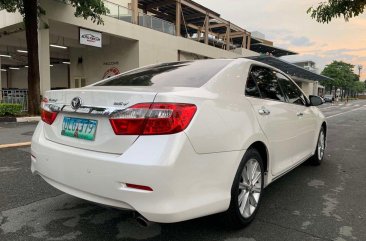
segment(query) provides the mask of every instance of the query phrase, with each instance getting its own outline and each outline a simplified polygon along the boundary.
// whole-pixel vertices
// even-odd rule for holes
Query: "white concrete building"
[[[319,71],[317,67],[316,68],[316,63],[314,61],[309,60],[305,61],[294,62],[292,63],[303,68],[312,72],[319,74]]]
[[[256,33],[256,37],[246,30],[221,17],[220,14],[190,0],[115,0],[103,1],[110,12],[107,16],[103,16],[104,25],[98,25],[89,20],[74,17],[74,7],[57,0],[38,0],[47,14],[40,17],[38,35],[39,49],[41,92],[51,89],[73,88],[88,85],[107,77],[138,67],[163,62],[211,58],[223,58],[250,57],[269,54],[276,57],[295,54],[294,52],[274,47],[273,42],[264,39],[265,35]],[[26,103],[27,86],[27,51],[23,19],[19,13],[8,13],[3,9],[0,13],[0,62],[1,70],[0,81],[1,99],[10,98],[20,103]],[[308,80],[304,80],[303,86],[306,90]]]
[[[40,4],[46,11],[46,15],[40,17],[39,40],[41,92],[49,89],[68,88],[78,87],[93,83],[105,77],[129,70],[138,67],[161,62],[207,58],[231,58],[258,55],[249,49],[250,43],[250,33],[222,18],[216,13],[190,0],[173,1],[121,0],[105,1],[106,6],[110,9],[110,14],[103,17],[104,25],[98,25],[90,21],[74,17],[74,7],[55,0],[40,0]],[[27,89],[27,58],[24,26],[20,14],[16,13],[7,13],[4,9],[0,14],[0,56],[1,70],[0,88],[5,89],[13,88]],[[85,35],[87,30],[93,30],[92,35],[97,36],[100,47],[86,45],[81,43],[81,35]]]
[[[317,67],[315,62],[311,60],[307,60],[305,61],[293,62],[293,64],[301,67],[307,70],[317,74],[320,74],[319,70]],[[308,86],[308,91],[320,96],[323,96],[325,93],[325,87],[321,85],[318,81],[314,81],[312,84],[312,86]]]

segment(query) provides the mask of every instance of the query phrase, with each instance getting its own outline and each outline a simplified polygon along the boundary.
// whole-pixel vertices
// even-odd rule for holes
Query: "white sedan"
[[[80,89],[48,91],[42,103],[42,120],[38,125],[32,140],[31,172],[39,175],[50,184],[64,192],[86,200],[123,209],[133,210],[140,215],[140,220],[167,223],[182,221],[216,213],[225,212],[228,222],[235,227],[245,226],[252,221],[260,205],[264,187],[307,160],[317,165],[321,163],[326,145],[327,125],[323,114],[315,107],[323,102],[316,96],[307,97],[289,77],[279,70],[255,61],[244,59],[218,59],[158,64],[133,70]]]

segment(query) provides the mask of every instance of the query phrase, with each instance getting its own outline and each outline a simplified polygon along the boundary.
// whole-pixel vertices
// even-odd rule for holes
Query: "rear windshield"
[[[179,62],[175,62],[155,65],[137,69],[127,73],[119,75],[111,79],[105,80],[95,85],[97,86],[143,86],[166,87],[200,87],[210,80],[215,75],[222,69],[228,65],[233,60],[200,60],[202,61]]]

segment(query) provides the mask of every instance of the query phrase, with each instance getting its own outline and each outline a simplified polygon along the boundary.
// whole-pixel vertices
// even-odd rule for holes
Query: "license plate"
[[[62,127],[61,135],[75,138],[87,140],[92,141],[95,139],[95,135],[98,121],[94,120],[77,118],[69,117],[64,117]]]

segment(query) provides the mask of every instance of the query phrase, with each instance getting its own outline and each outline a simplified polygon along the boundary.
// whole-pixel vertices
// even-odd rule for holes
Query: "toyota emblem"
[[[80,97],[76,97],[72,99],[71,103],[71,107],[75,110],[79,109],[82,105],[82,101]]]

